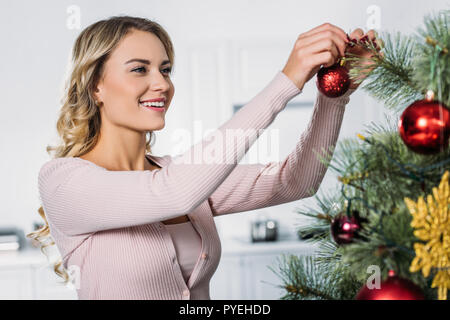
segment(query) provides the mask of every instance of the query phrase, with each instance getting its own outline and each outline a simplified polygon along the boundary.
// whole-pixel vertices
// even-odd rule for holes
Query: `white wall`
[[[367,16],[366,9],[371,5],[377,5],[381,10],[381,30],[411,32],[421,23],[424,15],[432,11],[449,7],[449,1],[398,1],[378,0],[348,1],[238,0],[218,1],[182,0],[104,1],[0,1],[0,92],[1,96],[0,139],[1,154],[0,161],[0,225],[17,225],[27,232],[31,231],[33,221],[40,221],[37,210],[40,205],[37,188],[37,174],[42,164],[49,159],[45,146],[56,141],[55,127],[67,62],[74,40],[81,30],[67,28],[68,6],[75,5],[80,9],[82,29],[97,20],[118,14],[130,14],[154,19],[166,28],[174,41],[176,58],[173,80],[176,87],[176,93],[163,131],[158,132],[154,153],[160,155],[172,153],[174,143],[171,139],[174,131],[182,127],[193,132],[196,121],[205,129],[214,129],[232,116],[232,104],[248,101],[282,68],[298,35],[325,22],[331,22],[349,32],[358,27],[366,28]],[[340,138],[351,136],[362,130],[364,123],[379,119],[383,108],[361,91],[353,95],[345,116]],[[230,237],[245,237],[249,234],[246,221],[255,215],[251,213],[241,213],[217,219],[224,241]],[[296,217],[292,210],[299,202],[268,208],[269,214],[282,219],[282,230],[293,231]],[[283,141],[280,154],[281,159],[291,150],[308,120],[307,111],[300,119],[292,119],[291,125],[294,130],[290,141]],[[314,98],[315,90],[311,83],[298,101],[309,101]],[[333,180],[328,173],[322,187],[332,186]],[[247,89],[242,86],[244,72],[248,72]]]

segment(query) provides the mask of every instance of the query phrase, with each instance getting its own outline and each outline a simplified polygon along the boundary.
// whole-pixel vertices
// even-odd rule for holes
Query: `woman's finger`
[[[332,60],[330,65],[332,65],[337,62],[340,56],[339,51],[336,45],[332,39],[323,39],[315,42],[310,45],[304,49],[304,53],[310,56],[314,56],[318,54],[320,54],[324,52],[329,52],[331,55]]]
[[[368,31],[367,34],[370,40],[375,40],[376,38],[376,32],[372,29]]]
[[[335,58],[331,53],[330,51],[326,51],[313,55],[311,58],[311,63],[315,66],[316,66],[315,71],[317,72],[319,67],[322,65],[325,67],[329,67],[335,64],[336,63]]]
[[[345,41],[347,41],[347,35],[344,30],[332,24],[328,23],[325,23],[304,33],[299,36],[299,38],[310,36],[326,30],[330,30],[336,33]]]
[[[377,50],[381,49],[379,47],[380,45],[378,41],[377,35],[376,31],[371,29],[367,33],[368,39],[376,48]]]
[[[350,38],[353,39],[354,39],[358,40],[362,38],[364,34],[364,31],[360,28],[355,29],[350,35]]]
[[[298,40],[300,46],[305,47],[310,46],[311,44],[324,39],[332,39],[335,43],[338,49],[341,56],[344,56],[347,45],[345,41],[337,34],[333,31],[323,31],[316,34],[311,35]]]

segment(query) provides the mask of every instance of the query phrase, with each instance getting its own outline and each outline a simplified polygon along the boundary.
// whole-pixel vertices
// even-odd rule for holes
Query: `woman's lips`
[[[164,112],[165,110],[165,108],[163,107],[155,107],[147,106],[149,107],[145,107],[145,108],[161,112]]]
[[[159,112],[163,112],[165,111],[165,107],[157,107],[149,106],[145,106],[141,104],[138,105],[146,109],[154,110]]]

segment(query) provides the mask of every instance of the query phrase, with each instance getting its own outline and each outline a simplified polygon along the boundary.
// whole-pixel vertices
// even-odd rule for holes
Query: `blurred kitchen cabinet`
[[[74,290],[64,285],[62,278],[56,275],[51,267],[47,267],[43,268],[34,268],[35,288],[36,291],[34,299],[47,300],[76,300],[78,299],[75,288]]]
[[[297,256],[314,254],[315,246],[298,240],[291,240],[289,241],[279,241],[273,242],[251,243],[243,241],[227,241],[222,243],[222,257],[218,268],[212,278],[210,284],[210,293],[211,299],[234,300],[277,300],[281,298],[285,292],[280,286],[282,281],[269,267],[278,272],[279,259],[284,254],[292,254]]]
[[[315,246],[298,240],[252,243],[245,241],[227,240],[222,242],[222,254],[220,263],[210,282],[210,293],[211,299],[236,300],[246,300],[250,299],[259,300],[278,300],[285,291],[277,286],[281,284],[281,279],[267,267],[271,266],[277,272],[278,260],[283,254],[309,255],[314,253]],[[76,290],[63,285],[61,278],[55,274],[52,268],[39,250],[31,250],[11,255],[0,253],[0,299],[65,300],[78,300]]]
[[[62,284],[62,279],[57,276],[40,251],[36,250],[27,250],[23,252],[11,252],[13,253],[0,252],[0,299],[5,300],[58,300],[62,299],[73,300],[77,299],[76,291]]]
[[[0,300],[19,299],[33,299],[32,277],[32,273],[30,268],[25,266],[14,268],[8,266],[4,268],[0,267]]]

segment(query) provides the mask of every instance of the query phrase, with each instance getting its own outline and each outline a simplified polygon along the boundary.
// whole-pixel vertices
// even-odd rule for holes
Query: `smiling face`
[[[105,63],[103,73],[97,85],[96,98],[101,103],[100,110],[102,122],[108,121],[112,124],[143,132],[163,129],[165,122],[165,115],[174,94],[174,87],[170,77],[171,66],[163,44],[156,35],[149,32],[132,29],[118,44]],[[156,110],[143,106],[140,101],[148,100],[162,98],[166,99],[163,109]]]

